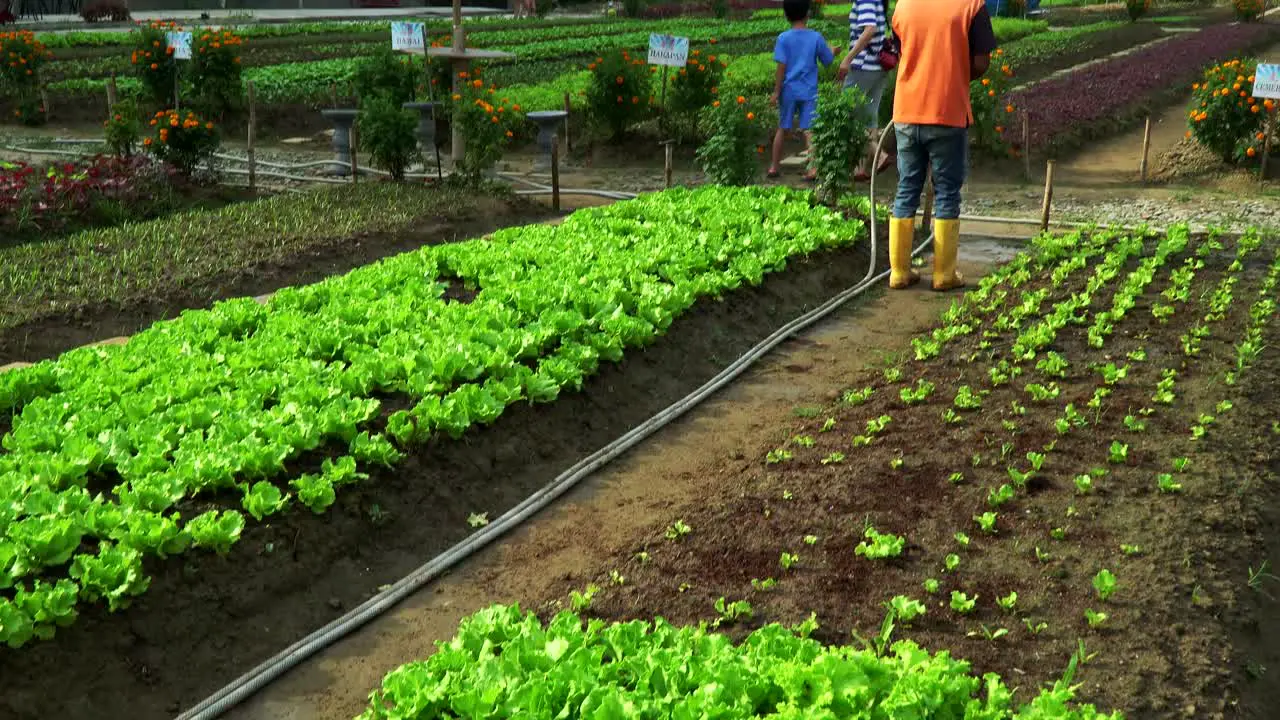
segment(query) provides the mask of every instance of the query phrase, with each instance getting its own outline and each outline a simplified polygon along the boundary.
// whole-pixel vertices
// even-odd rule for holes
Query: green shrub
[[[1191,106],[1188,116],[1190,131],[1198,143],[1212,151],[1226,162],[1249,164],[1259,155],[1265,135],[1262,133],[1266,116],[1275,106],[1274,101],[1257,99],[1250,94],[1257,64],[1254,59],[1235,59],[1214,65],[1206,70],[1201,81],[1194,85]]]
[[[17,107],[14,111],[14,117],[24,125],[31,127],[41,126],[47,122],[47,112],[40,94],[37,90],[32,89],[21,91],[18,97]]]
[[[140,120],[136,105],[133,100],[126,99],[117,103],[111,109],[111,118],[104,123],[104,132],[106,144],[113,154],[118,157],[127,157],[133,154],[138,143],[140,135]]]
[[[865,154],[868,130],[864,110],[867,99],[856,87],[846,90],[838,86],[829,84],[822,86],[819,95],[816,115],[812,128],[813,141],[812,158],[818,181],[818,196],[822,201],[833,203],[852,189],[855,167]]]
[[[394,180],[403,180],[410,165],[421,157],[417,144],[416,132],[417,122],[416,114],[402,108],[400,104],[385,96],[376,95],[364,102],[358,118],[359,146],[369,154],[372,166],[389,173]]]
[[[727,19],[729,9],[727,0],[712,0],[711,7],[713,14],[716,19]]]
[[[633,58],[628,51],[615,51],[599,58],[588,66],[592,76],[587,92],[587,109],[598,130],[607,132],[611,140],[620,142],[629,127],[648,118],[652,110],[653,102],[650,70],[643,60]]]
[[[644,0],[624,0],[622,1],[624,11],[627,17],[634,18],[639,18],[644,10],[645,4]]]
[[[760,142],[769,129],[756,102],[751,102],[743,95],[726,101],[716,100],[705,110],[703,124],[710,135],[697,151],[697,158],[708,180],[715,184],[729,186],[746,186],[757,182],[760,170],[759,156],[765,148]]]
[[[418,73],[409,57],[397,53],[388,46],[373,55],[363,59],[354,73],[353,82],[357,94],[363,102],[380,96],[388,99],[397,105],[413,101],[417,82]]]

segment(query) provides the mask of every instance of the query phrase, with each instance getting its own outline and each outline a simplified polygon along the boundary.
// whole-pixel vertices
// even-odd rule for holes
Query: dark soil
[[[1051,348],[1070,361],[1057,399],[1038,404],[1022,391],[1025,383],[1051,381],[1031,365],[1010,385],[997,388],[959,425],[941,419],[961,385],[984,389],[993,359],[1004,357],[1013,333],[993,339],[993,352],[980,349],[981,332],[959,340],[931,362],[906,361],[903,381],[890,384],[876,371],[854,385],[876,388],[864,406],[841,404],[778,433],[772,444],[725,463],[702,479],[707,502],[671,509],[670,517],[644,537],[618,538],[618,553],[605,567],[567,576],[545,612],[561,608],[569,591],[593,582],[603,588],[588,614],[610,620],[663,617],[680,625],[714,620],[716,598],[751,601],[755,618],[726,630],[736,638],[768,622],[797,623],[816,612],[823,642],[847,644],[852,630],[867,639],[877,635],[888,599],[901,593],[926,602],[929,613],[895,635],[972,661],[975,672],[999,672],[1025,701],[1029,692],[1060,677],[1083,641],[1088,661],[1075,676],[1081,700],[1124,711],[1131,718],[1271,716],[1280,687],[1269,679],[1246,681],[1279,656],[1280,614],[1270,597],[1247,590],[1245,564],[1255,567],[1280,545],[1276,491],[1261,488],[1275,474],[1276,356],[1248,371],[1237,391],[1220,384],[1264,274],[1256,262],[1246,266],[1230,309],[1196,357],[1184,357],[1179,337],[1207,312],[1200,295],[1216,288],[1234,251],[1229,242],[1196,276],[1190,300],[1163,326],[1150,313],[1183,257],[1170,258],[1100,351],[1085,342],[1088,323],[1064,327]],[[1028,451],[1046,453],[1045,467],[1010,503],[992,510],[987,493],[1011,480],[1005,469],[1029,470]],[[898,558],[873,562],[854,553],[866,527],[906,537],[905,552]],[[1129,364],[1129,372],[1095,414],[1086,404],[1102,381],[1092,364]],[[1180,494],[1157,494],[1156,480],[1179,456],[1192,458]],[[1164,367],[1177,368],[1176,400],[1172,406],[1155,405],[1150,398]],[[1054,426],[1068,402],[1090,417],[1090,424],[1060,437]],[[867,432],[866,421],[887,414],[893,421],[870,447],[854,448],[850,437]],[[937,386],[925,404],[906,406],[898,391],[925,377]],[[1082,286],[1091,269],[1076,272],[1023,327]],[[1109,601],[1099,600],[1090,582],[1103,567],[1116,574],[1119,590]],[[1108,309],[1135,261],[1095,297],[1090,313]],[[1202,412],[1227,417],[1197,443],[1188,431]],[[947,607],[953,590],[978,598],[975,612],[964,616]],[[1091,494],[1078,494],[1073,478],[1097,468],[1107,469]],[[1155,406],[1144,432],[1127,430],[1124,417]],[[678,542],[664,538],[666,524],[681,518],[693,531]],[[998,511],[997,534],[985,535],[974,518],[988,510]],[[1108,462],[1113,439],[1129,445],[1124,462]],[[1111,616],[1099,630],[1085,623],[1086,608]],[[1214,410],[1223,399],[1252,408],[1249,414]],[[1044,280],[1011,291],[1005,311]],[[1016,590],[1016,610],[1003,611],[994,600]],[[770,465],[765,454],[783,447],[794,458]],[[941,592],[927,596],[922,586],[927,577],[941,581]],[[777,578],[777,588],[762,593],[750,581]],[[779,566],[782,552],[799,554],[791,571]],[[961,558],[955,572],[944,571],[944,555]],[[1138,347],[1148,353],[1144,363],[1125,360]],[[609,583],[612,569],[626,578],[621,587]],[[1136,556],[1122,553],[1121,544],[1140,546]],[[968,534],[971,544],[962,548],[954,533]],[[823,464],[838,451],[848,459]]]
[[[489,428],[468,433],[462,440],[435,444],[351,491],[323,516],[296,511],[249,530],[228,559],[192,556],[154,562],[152,588],[129,609],[117,614],[91,611],[53,640],[0,656],[0,673],[7,681],[0,716],[27,719],[165,718],[191,705],[258,663],[348,610],[470,533],[466,518],[475,511],[498,516],[569,466],[706,381],[738,355],[780,325],[862,278],[867,262],[865,249],[827,253],[793,263],[785,273],[769,278],[763,286],[696,304],[660,342],[600,371],[580,393],[565,395],[549,406],[514,407]]]
[[[542,219],[552,215],[547,207],[528,201],[480,198],[472,211],[458,213],[451,219],[426,222],[410,231],[391,234],[369,234],[312,245],[304,252],[280,261],[241,268],[238,272],[217,276],[197,285],[164,288],[147,299],[134,302],[97,306],[93,309],[51,313],[36,320],[0,331],[0,365],[16,361],[35,362],[86,344],[118,336],[131,335],[157,321],[176,317],[182,310],[207,307],[222,299],[266,294],[288,286],[313,283],[387,257],[426,246],[482,236],[500,228]]]

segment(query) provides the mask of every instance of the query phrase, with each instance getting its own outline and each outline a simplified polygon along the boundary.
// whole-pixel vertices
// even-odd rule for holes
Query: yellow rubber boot
[[[959,234],[959,221],[952,219],[934,219],[934,257],[933,290],[942,291],[964,287],[965,283],[962,275],[956,271]]]
[[[911,252],[914,235],[914,218],[890,218],[889,251],[891,268],[890,281],[890,289],[904,289],[918,282],[920,278],[919,273],[911,268]]]

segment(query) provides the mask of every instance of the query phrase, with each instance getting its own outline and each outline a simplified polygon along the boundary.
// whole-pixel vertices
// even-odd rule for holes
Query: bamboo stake
[[[664,171],[665,187],[669,189],[673,186],[673,146],[670,140],[664,143]]]
[[[1274,134],[1275,116],[1275,112],[1268,112],[1267,117],[1259,176],[1259,185],[1265,185],[1267,174],[1267,169],[1269,158],[1269,148],[1272,142]]]
[[[249,111],[247,133],[247,147],[248,179],[250,190],[256,190],[256,170],[255,147],[256,123],[256,97],[254,81],[250,80],[247,84],[247,98]]]
[[[330,98],[331,106],[334,110],[338,108],[338,99],[337,86],[336,82],[330,82]]]
[[[118,102],[118,88],[116,78],[114,73],[108,78],[107,85],[107,92],[108,112],[109,116]]]
[[[1030,145],[1029,116],[1025,109],[1022,113],[1022,151],[1024,162],[1024,168],[1025,176],[1028,181],[1032,180]]]
[[[934,202],[935,198],[935,189],[931,177],[931,173],[927,173],[926,180],[926,189],[923,206],[923,219],[921,227],[923,233],[927,236],[931,228]]]
[[[564,123],[565,145],[567,152],[572,152],[572,143],[570,129],[571,97],[569,93],[564,93],[564,111],[566,115]]]
[[[353,124],[349,134],[349,149],[351,170],[352,184],[357,184],[358,179],[357,145],[358,135],[357,124]]]
[[[1049,226],[1053,192],[1054,160],[1047,160],[1046,177],[1041,219],[1041,228],[1042,232],[1048,230]]]
[[[1141,161],[1140,168],[1140,181],[1145,184],[1148,178],[1149,156],[1151,137],[1151,118],[1148,114],[1145,123]]]
[[[560,212],[561,208],[560,187],[560,142],[558,134],[552,137],[551,158],[552,205],[554,212]]]

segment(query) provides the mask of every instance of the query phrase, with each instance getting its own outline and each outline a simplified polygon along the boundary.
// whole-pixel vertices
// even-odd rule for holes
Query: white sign
[[[675,67],[684,67],[687,63],[689,52],[689,38],[660,34],[650,34],[648,60],[649,65],[661,65]]]
[[[1259,64],[1256,68],[1252,95],[1257,98],[1272,99],[1280,99],[1280,64]]]
[[[172,49],[172,55],[175,60],[192,60],[192,49],[193,33],[189,31],[184,32],[170,32],[166,33],[166,41],[168,48]]]
[[[425,38],[424,25],[420,23],[400,22],[391,22],[392,46],[393,50],[416,54],[425,54]]]

